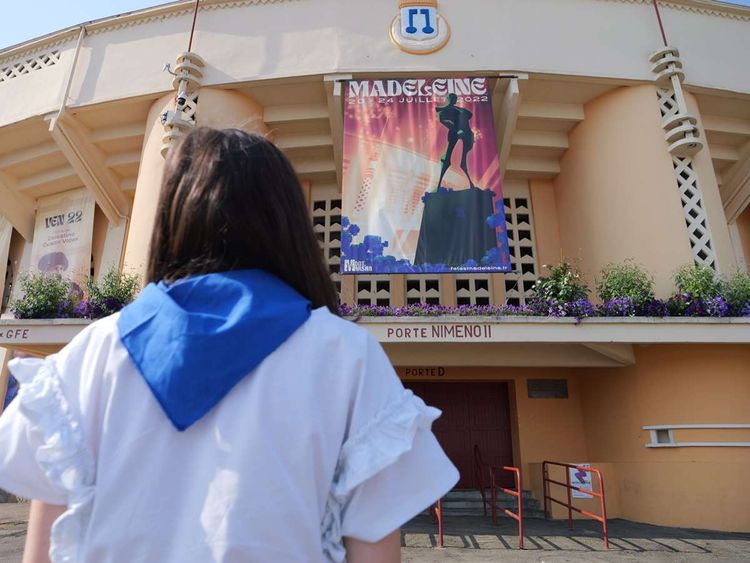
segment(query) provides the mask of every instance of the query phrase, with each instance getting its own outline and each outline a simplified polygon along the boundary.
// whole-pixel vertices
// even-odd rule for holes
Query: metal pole
[[[657,18],[661,34],[663,39],[664,45],[666,47],[668,46],[668,42],[665,30],[661,16],[657,0],[653,0],[653,3]]]
[[[609,549],[609,543],[608,530],[607,517],[605,495],[605,487],[603,475],[599,472],[597,472],[599,478],[601,495],[600,499],[602,516],[604,543],[606,549]]]
[[[444,548],[444,537],[443,518],[442,501],[442,497],[438,501],[436,510],[437,512],[438,523],[439,543],[439,548]]]
[[[490,470],[491,474],[491,490],[492,508],[491,512],[493,525],[497,525],[497,491],[495,481],[495,475],[491,468]]]
[[[544,503],[545,519],[549,520],[551,518],[550,507],[551,504],[548,499],[549,495],[548,471],[546,461],[543,464],[543,489]]]
[[[564,467],[566,475],[567,492],[568,510],[568,518],[569,530],[573,530],[572,505],[571,491],[570,472],[570,466]]]
[[[192,52],[192,47],[197,18],[199,7],[200,0],[196,0],[194,8],[192,24],[190,36],[188,48],[188,52]]]
[[[524,549],[524,536],[523,513],[523,496],[522,479],[520,469],[516,471],[517,480],[518,500],[519,533],[519,549]]]

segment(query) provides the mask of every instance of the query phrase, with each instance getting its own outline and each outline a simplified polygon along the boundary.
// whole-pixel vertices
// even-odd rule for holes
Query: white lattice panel
[[[717,270],[718,266],[712,243],[711,233],[703,202],[702,194],[692,157],[684,157],[672,156],[674,171],[685,219],[687,231],[695,262],[701,265],[707,266]],[[678,101],[674,90],[658,88],[657,92],[660,110],[663,119],[665,120],[676,115],[679,111]]]
[[[196,123],[198,102],[199,98],[199,92],[194,92],[187,97],[185,105],[183,110],[182,110],[185,121],[190,121],[195,124]]]
[[[32,58],[1,68],[0,69],[0,83],[46,68],[53,66],[59,62],[60,56],[60,51],[52,51],[52,52],[40,54]]]
[[[712,246],[711,235],[703,204],[701,192],[699,188],[697,176],[693,166],[693,158],[687,158],[673,157],[673,163],[690,242],[694,257],[696,263],[717,269],[716,257]]]
[[[313,228],[322,250],[324,259],[327,264],[338,293],[340,294],[341,290],[340,260],[341,254],[341,199],[336,188],[317,189],[313,186],[312,195],[312,210]]]
[[[513,272],[505,275],[505,281],[506,303],[510,305],[524,305],[532,295],[533,287],[538,278],[539,269],[537,264],[531,201],[527,184],[506,189],[505,208],[507,228],[512,262]]]
[[[370,305],[387,306],[391,305],[391,278],[386,275],[369,275],[367,276],[357,276],[356,280],[357,296],[357,305]]]
[[[674,116],[678,114],[680,110],[678,102],[674,90],[670,90],[658,88],[657,93],[660,109],[663,120]]]
[[[490,276],[486,275],[469,275],[467,276],[457,276],[455,281],[457,305],[487,305],[491,304],[491,283]]]
[[[429,304],[440,304],[440,298],[441,282],[440,277],[434,276],[427,277],[419,276],[407,276],[406,285],[406,297],[407,305],[422,303]]]

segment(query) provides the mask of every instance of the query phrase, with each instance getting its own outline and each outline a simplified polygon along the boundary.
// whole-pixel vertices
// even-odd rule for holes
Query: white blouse
[[[92,324],[59,353],[44,360],[14,360],[9,367],[21,384],[19,395],[0,418],[0,487],[17,495],[69,507],[53,526],[51,556],[53,562],[99,563],[280,562],[346,561],[343,536],[374,543],[388,535],[450,490],[458,480],[458,473],[429,429],[440,413],[403,388],[382,348],[366,330],[318,308],[293,335],[238,384],[214,409],[184,432],[175,431],[119,340],[116,315]]]

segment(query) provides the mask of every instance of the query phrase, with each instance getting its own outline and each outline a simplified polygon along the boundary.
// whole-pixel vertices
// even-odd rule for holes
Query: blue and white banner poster
[[[489,273],[511,271],[500,168],[489,82],[486,78],[433,78],[428,79],[368,80],[346,82],[345,98],[343,185],[343,210],[341,244],[342,274]]]
[[[31,268],[43,273],[57,273],[72,280],[74,290],[82,296],[82,290],[90,274],[95,205],[94,197],[85,187],[41,198],[37,199],[37,211],[31,257]]]

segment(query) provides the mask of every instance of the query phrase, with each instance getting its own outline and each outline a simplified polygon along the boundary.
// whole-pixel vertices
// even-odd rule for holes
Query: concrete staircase
[[[482,496],[478,490],[454,490],[447,494],[443,501],[443,511],[446,516],[483,516]],[[523,501],[524,519],[544,518],[544,512],[538,501],[530,491],[523,491]],[[517,498],[503,493],[498,493],[497,500],[497,505],[515,512],[517,507]],[[488,490],[488,501],[491,501],[491,495]],[[492,516],[488,505],[488,517]],[[499,513],[504,518],[505,514]]]

